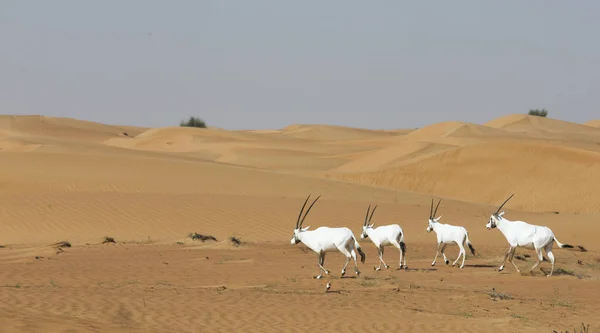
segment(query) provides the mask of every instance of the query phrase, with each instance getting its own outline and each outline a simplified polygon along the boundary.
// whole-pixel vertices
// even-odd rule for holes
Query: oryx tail
[[[354,241],[354,245],[361,258],[361,262],[364,263],[365,263],[366,259],[366,255],[362,250],[359,243],[358,242],[354,236],[353,234],[352,237]]]
[[[573,248],[575,247],[569,244],[563,244],[558,241],[556,237],[554,237],[554,240],[560,248]]]

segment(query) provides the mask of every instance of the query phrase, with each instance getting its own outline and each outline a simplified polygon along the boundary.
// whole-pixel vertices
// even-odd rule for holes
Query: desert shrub
[[[112,243],[116,243],[116,242],[113,237],[111,237],[105,236],[103,241],[102,244]]]
[[[238,246],[239,246],[243,243],[242,242],[239,238],[234,236],[230,236],[229,238],[233,245]]]
[[[200,118],[196,117],[189,117],[189,119],[187,120],[181,121],[180,124],[181,127],[190,127],[205,128],[207,127],[205,121]]]
[[[534,116],[545,117],[548,115],[548,111],[545,109],[530,109],[528,113],[530,115]]]
[[[581,327],[580,329],[574,328],[574,331],[573,329],[572,333],[588,333],[589,331],[589,326],[591,325],[586,325],[583,323],[581,323]],[[571,333],[571,331],[567,330],[568,331],[561,331],[561,333]],[[551,331],[554,333],[558,333],[559,332],[555,330]]]
[[[207,241],[205,240],[210,240],[217,241],[217,239],[213,236],[209,235],[205,235],[199,234],[197,232],[193,232],[188,234],[188,237],[192,239],[193,240],[200,240],[203,242]]]

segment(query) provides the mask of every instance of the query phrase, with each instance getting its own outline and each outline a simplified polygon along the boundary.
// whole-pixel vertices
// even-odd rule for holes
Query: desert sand
[[[589,323],[591,332],[600,332],[600,186],[600,128],[597,121],[581,124],[524,115],[507,115],[483,124],[452,122],[435,123],[422,128],[382,131],[323,125],[292,125],[282,129],[242,131],[172,127],[156,128],[108,125],[74,119],[0,115],[0,299],[0,332],[423,332],[560,332]],[[377,252],[370,240],[359,240],[367,257],[357,278],[350,264],[346,277],[339,278],[345,258],[339,253],[328,253],[325,266],[332,273],[319,281],[315,254],[302,244],[290,245],[297,214],[307,194],[323,195],[308,216],[303,226],[348,226],[358,238],[368,204],[380,205],[372,220],[377,226],[397,222],[405,230],[408,270],[398,270],[399,252],[387,247],[384,258],[391,268],[376,272]],[[501,232],[484,228],[492,212],[511,192],[516,194],[506,205],[506,218],[550,226],[560,241],[586,248],[554,249],[556,264],[553,277],[546,277],[551,265],[545,261],[529,275],[535,254],[532,250],[518,249],[516,263],[523,273],[517,273],[509,262],[503,272],[497,272],[508,245]],[[443,199],[438,212],[443,222],[466,227],[477,254],[468,253],[464,269],[446,265],[439,257],[435,267],[430,266],[436,251],[435,234],[425,232],[432,197]],[[192,232],[214,236],[215,240],[194,240],[187,236]],[[459,251],[455,245],[445,251],[452,263]],[[107,236],[115,241],[102,244]]]

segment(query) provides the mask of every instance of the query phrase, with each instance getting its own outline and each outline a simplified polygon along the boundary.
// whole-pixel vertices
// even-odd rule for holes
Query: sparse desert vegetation
[[[183,120],[180,122],[180,126],[183,127],[188,127],[205,128],[207,127],[206,122],[202,119],[198,117],[194,117],[192,116],[187,119],[188,120]]]
[[[534,116],[543,117],[547,117],[548,113],[549,112],[545,109],[530,109],[528,113],[529,115]]]
[[[193,232],[188,234],[188,238],[192,239],[193,240],[199,240],[203,242],[207,241],[208,240],[216,241],[217,240],[214,236],[208,235],[198,234],[197,232]]]

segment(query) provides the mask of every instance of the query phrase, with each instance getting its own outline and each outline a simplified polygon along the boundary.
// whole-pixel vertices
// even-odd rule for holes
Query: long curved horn
[[[373,209],[369,218],[368,222],[369,224],[377,207],[377,205],[375,205],[374,209]]]
[[[321,196],[320,194],[313,202],[309,207],[303,217],[301,221],[300,222],[299,227],[301,227],[306,217],[315,203],[316,203]]]
[[[433,210],[434,200],[432,197],[432,200],[430,210],[430,219],[432,218]]]
[[[369,221],[367,221],[370,210],[371,205],[369,205],[367,210],[364,222],[364,224],[362,225],[366,226],[368,222]]]
[[[296,229],[298,229],[300,221],[300,218],[308,200],[310,198],[311,194],[309,194],[304,203],[299,213],[296,224]]]
[[[437,212],[439,206],[441,202],[441,198],[438,202],[438,203],[432,216],[432,218],[434,218]]]
[[[514,193],[510,195],[500,206],[494,215],[497,215],[505,204],[514,196]]]

